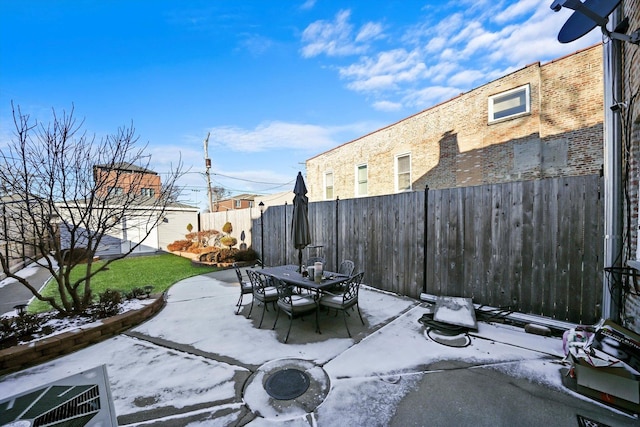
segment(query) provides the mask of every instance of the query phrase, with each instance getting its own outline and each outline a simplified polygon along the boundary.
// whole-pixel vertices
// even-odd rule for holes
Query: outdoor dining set
[[[265,312],[271,304],[276,311],[276,316],[272,329],[275,329],[281,311],[289,317],[289,325],[284,342],[288,340],[294,318],[310,315],[315,316],[316,333],[321,333],[318,318],[318,312],[324,310],[342,312],[347,333],[351,337],[347,321],[349,310],[357,311],[363,326],[364,322],[358,303],[359,288],[361,284],[364,272],[354,274],[354,263],[348,259],[342,262],[337,272],[323,271],[317,268],[324,263],[322,259],[308,259],[305,265],[314,266],[308,269],[300,265],[285,265],[260,268],[249,268],[245,270],[248,280],[244,279],[242,272],[236,265],[236,272],[240,286],[240,295],[237,305],[236,314],[239,314],[244,296],[251,294],[252,298],[251,304],[247,318],[251,317],[254,305],[262,305],[262,311],[258,327],[262,326]]]
[[[241,270],[236,265],[236,271],[240,285],[240,297],[237,303],[236,315],[240,312],[244,295],[252,294],[251,304],[247,318],[251,316],[254,305],[262,305],[262,312],[258,328],[262,326],[265,312],[270,303],[276,310],[276,317],[272,329],[276,327],[280,312],[284,312],[289,318],[289,325],[284,342],[288,340],[294,318],[315,314],[316,333],[320,333],[318,314],[320,310],[335,310],[336,314],[342,311],[347,334],[351,337],[347,321],[348,310],[356,310],[363,325],[365,324],[361,314],[358,302],[359,289],[364,275],[363,271],[355,274],[355,263],[350,260],[342,260],[337,272],[324,271],[325,260],[321,257],[309,257],[304,264],[302,260],[302,250],[311,243],[311,239],[308,218],[308,205],[307,190],[301,172],[298,172],[294,189],[292,228],[293,247],[298,250],[298,264],[265,267],[262,259],[260,269],[246,269],[248,281],[244,280]]]

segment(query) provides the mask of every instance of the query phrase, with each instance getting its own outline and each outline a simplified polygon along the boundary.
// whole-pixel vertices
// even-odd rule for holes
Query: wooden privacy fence
[[[342,259],[353,259],[357,270],[365,271],[364,282],[377,288],[417,298],[421,293],[469,297],[476,303],[573,322],[591,324],[599,319],[603,279],[603,200],[601,196],[602,178],[598,176],[582,176],[447,189],[411,192],[391,195],[309,203],[309,219],[313,246],[319,245],[329,270],[335,270]],[[291,235],[292,205],[268,207],[263,214],[264,238],[262,242],[259,212],[251,227],[253,248],[260,253],[264,244],[263,259],[267,265],[297,263],[297,251],[292,247]],[[305,249],[303,259],[310,254]]]

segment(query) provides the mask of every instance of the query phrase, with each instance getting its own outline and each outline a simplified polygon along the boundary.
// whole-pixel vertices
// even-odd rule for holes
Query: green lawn
[[[219,270],[217,267],[199,266],[193,266],[190,259],[185,258],[171,254],[159,254],[161,255],[139,256],[126,258],[112,262],[106,271],[101,272],[92,278],[91,285],[94,297],[97,300],[99,294],[108,289],[117,290],[123,293],[130,292],[133,288],[151,285],[154,293],[163,292],[175,283],[183,279],[197,275]],[[49,304],[34,299],[29,308],[29,312],[41,312],[51,310]],[[57,287],[55,283],[49,282],[43,291],[44,296],[57,295]],[[87,265],[81,265],[72,270],[72,277],[77,278],[84,274]],[[102,261],[98,261],[95,265],[99,265]]]

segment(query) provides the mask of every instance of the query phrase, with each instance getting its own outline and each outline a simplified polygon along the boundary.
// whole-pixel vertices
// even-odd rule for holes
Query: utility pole
[[[209,208],[209,212],[213,212],[212,192],[210,175],[211,161],[208,155],[208,144],[210,133],[209,131],[206,138],[204,141],[204,152],[206,171],[205,173],[207,178],[207,186],[208,196]]]

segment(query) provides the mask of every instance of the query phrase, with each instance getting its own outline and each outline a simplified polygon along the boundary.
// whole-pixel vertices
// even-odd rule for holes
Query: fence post
[[[288,202],[285,201],[284,206],[284,244],[283,246],[284,254],[283,262],[279,264],[287,264],[287,250],[288,246],[287,239],[287,208]]]
[[[427,261],[428,229],[428,201],[429,187],[427,184],[425,187],[424,218],[424,225],[423,248],[423,293],[427,293],[427,268],[428,266]]]
[[[339,197],[336,197],[335,218],[335,258],[336,263],[334,268],[337,271],[339,267],[339,230],[338,232],[339,226]]]

